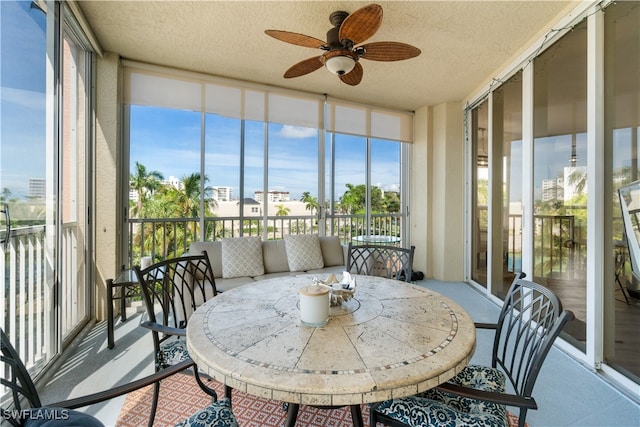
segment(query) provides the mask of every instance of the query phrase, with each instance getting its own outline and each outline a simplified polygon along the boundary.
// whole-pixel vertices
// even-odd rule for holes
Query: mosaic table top
[[[265,398],[308,405],[350,405],[373,402],[410,395],[426,390],[448,380],[468,364],[475,347],[475,327],[469,315],[453,301],[431,290],[404,282],[369,276],[357,276],[357,290],[354,298],[336,307],[331,307],[329,323],[321,328],[302,325],[299,314],[299,289],[310,284],[313,276],[302,275],[264,280],[232,289],[218,295],[197,309],[189,320],[187,331],[187,345],[191,356],[200,368],[216,379],[236,389]]]

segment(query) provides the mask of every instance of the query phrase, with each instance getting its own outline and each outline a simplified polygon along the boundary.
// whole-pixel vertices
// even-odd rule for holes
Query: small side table
[[[108,297],[109,300],[107,310],[107,340],[108,348],[111,349],[115,346],[114,337],[114,311],[113,306],[114,300],[120,300],[120,316],[122,322],[126,321],[126,299],[135,296],[140,295],[140,290],[138,280],[134,269],[123,269],[115,279],[110,279],[106,280]],[[119,295],[114,295],[114,290],[119,290]]]
[[[357,244],[369,244],[382,245],[399,246],[400,238],[395,236],[379,235],[359,235],[352,238],[353,241]]]

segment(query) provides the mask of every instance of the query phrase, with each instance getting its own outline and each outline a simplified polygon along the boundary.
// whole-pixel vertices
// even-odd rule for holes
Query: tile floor
[[[528,413],[527,422],[531,427],[554,426],[640,426],[640,404],[630,399],[559,349],[553,347],[539,375],[534,394],[540,409]],[[152,344],[150,335],[139,324],[141,316],[133,314],[125,323],[117,322],[115,331],[116,345],[110,351],[106,346],[106,322],[100,322],[87,332],[82,340],[64,361],[60,362],[54,374],[40,382],[39,387],[43,387],[42,400],[46,403],[81,395],[126,382],[152,372]],[[484,322],[495,321],[499,310],[497,306],[467,284],[427,280],[418,282],[451,298],[465,308],[475,321]],[[83,409],[98,417],[108,426],[114,426],[124,397]],[[478,331],[477,346],[472,363],[486,364],[490,363],[491,335],[490,331]]]

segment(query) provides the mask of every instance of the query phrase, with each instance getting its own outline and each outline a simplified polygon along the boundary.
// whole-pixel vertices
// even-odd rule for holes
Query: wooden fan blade
[[[321,57],[313,57],[304,60],[294,65],[287,70],[284,75],[284,78],[293,78],[308,74],[322,67]]]
[[[382,22],[383,11],[380,5],[372,4],[359,9],[347,16],[342,23],[339,30],[339,40],[342,41],[348,39],[352,41],[354,45],[360,44],[375,34]]]
[[[360,58],[377,61],[396,61],[409,59],[417,56],[421,54],[421,50],[408,44],[397,42],[375,42],[358,47],[364,49],[364,53]]]
[[[302,34],[292,32],[276,30],[265,30],[266,34],[281,41],[289,43],[300,46],[312,48],[321,48],[326,45],[326,42],[316,38]]]
[[[339,76],[341,81],[349,85],[354,86],[358,85],[361,81],[363,76],[363,69],[360,63],[357,61],[352,71],[346,74]]]

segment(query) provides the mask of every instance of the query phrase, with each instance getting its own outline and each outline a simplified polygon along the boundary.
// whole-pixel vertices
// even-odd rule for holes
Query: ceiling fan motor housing
[[[349,14],[343,11],[335,11],[330,16],[330,21],[334,26],[328,31],[326,36],[327,40],[327,45],[329,46],[329,50],[338,49],[353,49],[353,42],[350,40],[340,40],[339,35],[340,27],[345,19]]]

